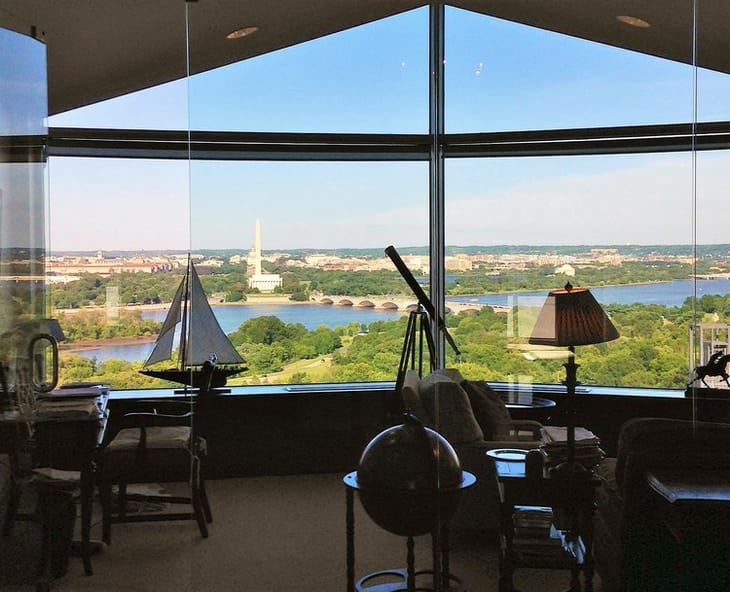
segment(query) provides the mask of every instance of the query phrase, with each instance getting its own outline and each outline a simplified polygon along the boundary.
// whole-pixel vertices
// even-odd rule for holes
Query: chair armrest
[[[189,398],[148,398],[134,402],[137,410],[124,413],[122,421],[123,427],[131,427],[161,425],[185,425],[190,423],[193,416],[195,401]]]
[[[154,411],[149,412],[132,412],[126,413],[123,417],[123,423],[125,427],[171,426],[188,425],[192,422],[193,413],[189,411],[185,413],[179,414],[161,413]]]

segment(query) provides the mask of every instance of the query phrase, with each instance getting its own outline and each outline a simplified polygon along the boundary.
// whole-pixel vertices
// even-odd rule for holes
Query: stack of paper
[[[545,457],[546,466],[558,464],[566,460],[568,455],[567,434],[567,427],[557,426],[543,426],[541,430],[541,449]],[[583,427],[575,427],[575,461],[590,469],[603,458],[604,453],[600,447],[600,440],[589,430]]]
[[[104,394],[108,394],[109,390],[108,385],[100,384],[78,383],[77,384],[67,385],[55,389],[48,393],[44,393],[40,398],[47,399],[78,398],[97,397]]]
[[[53,420],[57,419],[66,421],[91,419],[99,417],[99,409],[95,398],[86,397],[75,399],[60,399],[56,400],[48,398],[40,400],[38,406],[38,420]]]
[[[525,506],[519,505],[514,507],[513,518],[514,534],[515,538],[537,538],[549,536],[553,517],[552,508],[543,506]]]
[[[522,560],[536,559],[559,556],[563,552],[561,533],[552,525],[553,513],[551,507],[531,506],[515,506],[513,516],[513,549]]]

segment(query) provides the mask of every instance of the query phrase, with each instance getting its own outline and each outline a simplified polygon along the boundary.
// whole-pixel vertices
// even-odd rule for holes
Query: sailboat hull
[[[207,383],[210,371],[199,368],[185,370],[175,369],[161,369],[159,370],[147,369],[140,370],[140,373],[151,377],[158,378],[190,386],[194,388],[219,388],[226,385],[227,377],[243,372],[246,368],[238,367],[223,367],[215,366],[210,384]]]

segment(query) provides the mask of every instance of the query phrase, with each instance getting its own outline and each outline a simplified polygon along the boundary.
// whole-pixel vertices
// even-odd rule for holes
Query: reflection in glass
[[[44,287],[44,266],[46,242],[45,145],[47,108],[45,76],[45,46],[32,38],[0,28],[0,55],[4,56],[0,75],[0,364],[4,365],[6,378],[11,381],[17,373],[16,365],[26,358],[27,338],[18,351],[15,346],[21,332],[18,328],[22,322],[42,317],[45,308]]]

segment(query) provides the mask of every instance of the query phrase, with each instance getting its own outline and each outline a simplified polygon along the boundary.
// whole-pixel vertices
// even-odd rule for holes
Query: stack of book
[[[544,466],[548,468],[555,466],[567,460],[568,455],[567,434],[567,428],[559,426],[543,426],[541,430],[541,447],[544,457]],[[575,427],[575,461],[589,469],[595,466],[605,455],[600,446],[600,440],[589,430],[583,427]]]
[[[513,549],[519,556],[521,560],[553,558],[563,553],[561,533],[553,526],[553,513],[551,507],[537,506],[515,506],[513,514]]]

